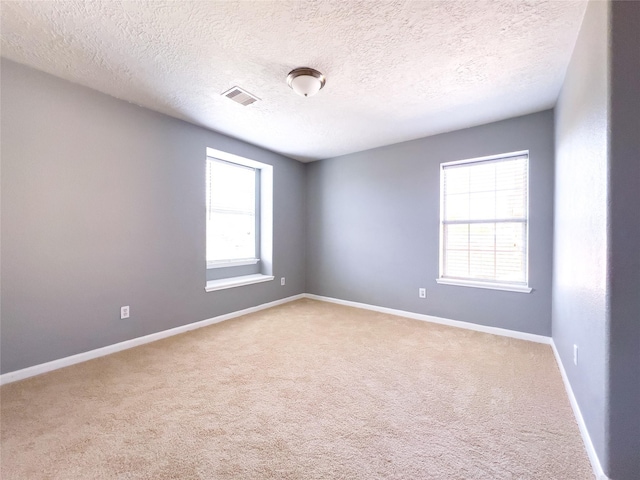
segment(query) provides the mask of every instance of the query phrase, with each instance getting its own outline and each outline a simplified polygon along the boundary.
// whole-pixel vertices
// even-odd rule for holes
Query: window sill
[[[205,291],[208,292],[237,287],[274,280],[274,276],[259,274],[253,274],[249,275],[235,277],[216,280],[211,280],[206,282]]]
[[[489,289],[515,292],[522,293],[530,293],[533,289],[527,286],[507,284],[489,283],[475,281],[456,279],[450,279],[440,278],[435,281],[439,284],[468,287]]]
[[[259,259],[255,258],[248,259],[231,260],[227,261],[217,261],[207,262],[207,269],[211,269],[231,267],[240,266],[250,265],[254,265],[260,261]]]

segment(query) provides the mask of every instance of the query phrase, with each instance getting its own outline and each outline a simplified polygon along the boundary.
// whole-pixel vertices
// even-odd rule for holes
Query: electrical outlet
[[[122,306],[121,309],[121,319],[126,319],[130,317],[130,307],[128,306]]]
[[[281,286],[284,286],[285,284],[285,277],[281,277]]]
[[[578,366],[578,347],[575,343],[574,345],[573,352],[573,359],[574,365]]]
[[[426,288],[419,288],[419,298],[426,298]]]

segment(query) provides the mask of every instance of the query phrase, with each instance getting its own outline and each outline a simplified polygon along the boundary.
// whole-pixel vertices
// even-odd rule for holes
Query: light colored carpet
[[[2,480],[33,479],[462,479],[593,479],[591,469],[550,346],[500,337],[305,299],[1,387]]]

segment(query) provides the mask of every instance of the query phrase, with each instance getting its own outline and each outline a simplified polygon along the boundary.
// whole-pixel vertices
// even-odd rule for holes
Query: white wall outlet
[[[573,359],[574,365],[578,366],[578,347],[575,343],[573,346]]]
[[[426,288],[419,288],[419,298],[426,298]]]
[[[281,277],[281,286],[284,286],[285,284],[285,277]]]
[[[121,309],[121,319],[125,319],[130,317],[130,307],[128,306],[122,306]]]

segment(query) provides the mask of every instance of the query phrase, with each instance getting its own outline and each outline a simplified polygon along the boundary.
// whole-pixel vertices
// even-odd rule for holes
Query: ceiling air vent
[[[244,106],[247,106],[259,100],[260,99],[251,94],[237,86],[235,86],[230,89],[222,93],[222,95]]]

